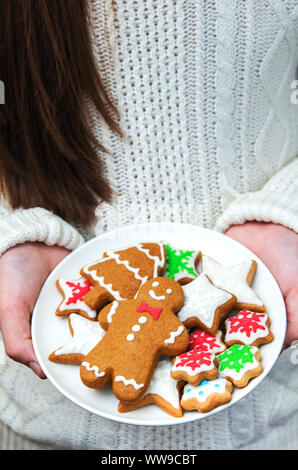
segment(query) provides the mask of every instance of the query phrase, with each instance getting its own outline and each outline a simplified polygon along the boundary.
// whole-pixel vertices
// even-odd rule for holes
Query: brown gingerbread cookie
[[[114,394],[123,403],[128,403],[136,402],[141,399],[147,390],[157,362],[160,355],[175,356],[186,350],[188,343],[188,333],[186,328],[179,320],[175,314],[182,306],[184,298],[182,287],[175,281],[168,278],[159,277],[147,281],[141,288],[136,298],[132,300],[120,301],[106,306],[99,314],[99,319],[101,326],[108,331],[102,340],[85,358],[81,365],[80,372],[83,383],[87,386],[93,388],[101,388],[112,381]]]
[[[141,286],[148,280],[163,274],[165,267],[165,249],[163,243],[141,243],[134,246],[119,250],[109,251],[104,253],[101,259],[86,266],[81,269],[81,275],[85,278],[95,287],[87,293],[83,299],[90,308],[95,309],[100,309],[109,302],[129,299],[133,298]]]

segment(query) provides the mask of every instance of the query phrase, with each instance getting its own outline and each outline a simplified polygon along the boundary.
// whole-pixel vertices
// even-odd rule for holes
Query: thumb
[[[287,327],[287,331],[285,341],[285,347],[290,346],[292,342],[298,339],[298,313],[297,315],[298,309],[298,289],[295,285],[295,287],[289,290],[286,295],[285,300],[287,312],[287,318],[288,322]]]
[[[5,348],[6,354],[12,359],[28,366],[41,378],[46,378],[46,377],[37,361],[32,344],[30,322],[30,310],[24,310],[24,305],[11,305],[4,310],[1,306],[2,311],[0,315],[0,327]]]

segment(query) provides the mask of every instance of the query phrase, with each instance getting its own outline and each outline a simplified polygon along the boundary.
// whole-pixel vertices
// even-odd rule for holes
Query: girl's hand
[[[229,228],[225,234],[238,241],[247,247],[253,252],[266,264],[278,283],[285,300],[288,321],[287,330],[285,341],[285,346],[289,346],[291,342],[298,339],[298,234],[291,230],[283,226],[271,223],[253,222],[249,222],[242,225],[236,225]]]
[[[43,283],[51,272],[60,261],[69,254],[69,250],[58,246],[48,246],[42,243],[35,242],[22,244],[10,249],[0,257],[0,328],[5,347],[6,352],[9,357],[28,366],[41,378],[46,378],[41,368],[38,363],[32,346],[30,322],[31,314]]]

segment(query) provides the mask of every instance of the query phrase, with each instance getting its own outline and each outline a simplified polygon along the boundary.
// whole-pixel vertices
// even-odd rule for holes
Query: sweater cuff
[[[271,222],[283,225],[298,233],[298,157],[293,161],[284,167],[269,180],[260,191],[246,193],[236,198],[227,208],[220,217],[215,225],[215,229],[221,232],[225,232],[230,226],[244,223],[248,221],[254,221]]]
[[[48,245],[58,245],[73,250],[84,243],[84,239],[76,229],[56,215],[42,208],[37,207],[30,209],[20,209],[13,211],[0,212],[0,255],[10,248],[26,242],[42,242]]]

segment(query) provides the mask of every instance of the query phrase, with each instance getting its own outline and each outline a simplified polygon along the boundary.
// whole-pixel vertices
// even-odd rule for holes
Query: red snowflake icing
[[[249,339],[251,333],[255,333],[259,330],[265,330],[264,324],[263,326],[262,321],[266,314],[257,314],[256,312],[246,311],[248,310],[243,310],[234,317],[229,318],[228,323],[229,321],[229,333],[239,332],[245,334]]]
[[[71,289],[72,293],[68,300],[67,299],[66,305],[75,304],[79,301],[82,301],[85,294],[86,294],[91,290],[92,286],[87,280],[85,280],[81,282],[76,282],[66,281],[66,285],[68,285]]]
[[[212,355],[211,351],[202,351],[197,348],[190,351],[182,354],[177,357],[176,366],[177,367],[189,367],[193,370],[200,368],[201,366],[205,364],[205,365],[210,366],[212,362]]]
[[[217,343],[217,338],[214,336],[209,335],[209,334],[202,330],[198,329],[197,329],[193,331],[193,332],[189,337],[189,344],[188,349],[191,350],[198,348],[202,351],[208,351],[212,350],[216,348],[220,348],[221,345]]]

